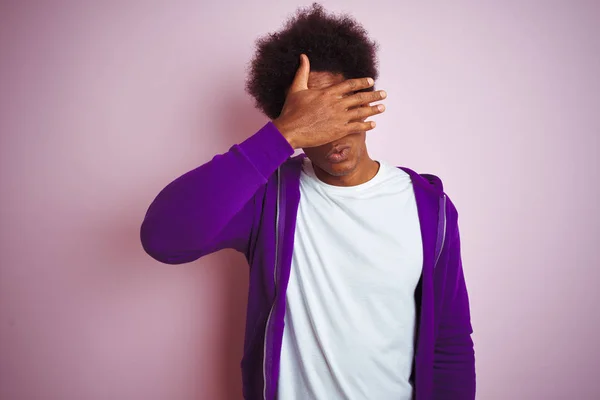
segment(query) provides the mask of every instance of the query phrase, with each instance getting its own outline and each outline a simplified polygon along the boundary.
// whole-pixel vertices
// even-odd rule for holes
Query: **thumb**
[[[307,90],[309,86],[307,86],[310,69],[310,65],[308,57],[304,54],[300,54],[300,65],[297,71],[294,79],[290,87],[289,93],[292,93],[303,90]]]

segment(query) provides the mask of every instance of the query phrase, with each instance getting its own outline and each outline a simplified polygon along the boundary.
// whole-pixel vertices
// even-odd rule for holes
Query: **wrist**
[[[297,149],[297,145],[293,131],[289,128],[284,125],[280,120],[276,119],[272,121],[273,124],[281,134],[288,142],[293,149]]]

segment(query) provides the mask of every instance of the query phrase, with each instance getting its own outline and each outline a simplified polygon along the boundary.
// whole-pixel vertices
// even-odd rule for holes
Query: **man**
[[[173,181],[161,191],[149,208],[141,228],[141,239],[146,252],[163,263],[182,264],[224,248],[233,248],[245,254],[251,268],[242,374],[245,399],[473,399],[475,395],[475,370],[468,298],[461,262],[457,210],[443,190],[441,179],[370,158],[365,145],[366,133],[375,126],[365,118],[384,112],[384,107],[370,104],[386,97],[385,91],[372,88],[377,75],[374,43],[369,41],[363,28],[348,17],[327,16],[321,6],[314,4],[312,8],[298,13],[281,32],[260,40],[247,83],[248,91],[271,121],[242,143]],[[305,153],[292,158],[295,149],[301,148]]]

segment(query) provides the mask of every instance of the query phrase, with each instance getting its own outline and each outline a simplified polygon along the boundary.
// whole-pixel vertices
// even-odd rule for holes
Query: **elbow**
[[[182,254],[170,245],[167,237],[147,219],[145,219],[142,224],[140,230],[140,239],[144,252],[157,261],[165,264],[176,265],[193,261],[199,257],[188,253]]]
[[[152,227],[148,220],[144,220],[141,226],[140,233],[140,239],[142,246],[143,250],[153,259],[162,263],[171,264],[171,259],[164,250],[164,246],[162,243],[161,237],[157,233]]]

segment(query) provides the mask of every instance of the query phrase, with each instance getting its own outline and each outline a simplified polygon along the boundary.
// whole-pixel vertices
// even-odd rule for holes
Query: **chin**
[[[318,165],[321,170],[332,176],[344,176],[349,174],[354,171],[358,164],[358,160],[356,158],[352,158],[339,163],[331,163],[325,160],[323,163]]]

